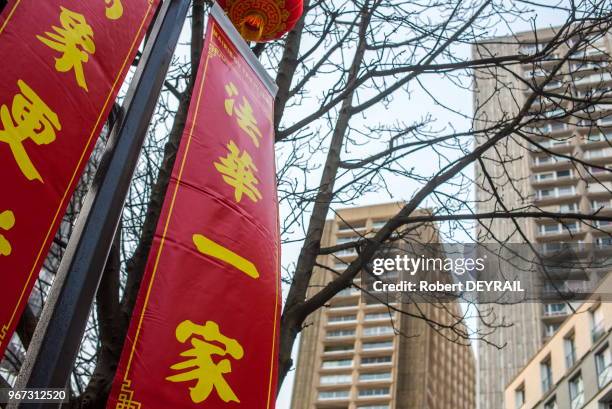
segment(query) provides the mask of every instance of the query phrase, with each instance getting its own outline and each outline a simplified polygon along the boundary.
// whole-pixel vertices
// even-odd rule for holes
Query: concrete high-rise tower
[[[291,409],[475,409],[475,366],[472,347],[445,340],[423,320],[395,312],[385,304],[365,299],[356,288],[350,288],[336,295],[326,307],[320,309],[310,317],[301,337]],[[384,204],[340,210],[336,218],[327,222],[322,242],[323,247],[330,246],[364,237],[378,229],[401,208],[401,203]],[[430,304],[408,305],[391,304],[414,314],[421,312],[434,321],[444,322],[447,312]],[[347,250],[332,256],[322,256],[318,262],[341,271],[345,262],[354,259],[357,255],[354,250]],[[438,233],[433,226],[424,226],[415,233],[415,240],[421,243],[436,243]],[[317,291],[331,279],[331,272],[317,269],[311,282],[312,291]],[[447,303],[447,308],[459,308],[458,303]]]
[[[498,149],[485,155],[484,161],[487,171],[495,182],[497,192],[509,209],[532,207],[534,211],[590,213],[600,208],[604,215],[612,206],[612,174],[597,167],[579,165],[566,158],[554,155],[560,154],[605,167],[612,166],[612,123],[611,106],[601,103],[584,112],[572,112],[571,98],[538,98],[531,109],[534,115],[533,127],[525,130],[528,136],[542,147],[535,146],[516,134],[499,144]],[[571,311],[566,304],[557,302],[492,306],[497,317],[511,323],[512,327],[498,330],[488,338],[497,345],[507,345],[502,349],[483,344],[478,345],[478,409],[503,409],[504,387],[555,332]],[[509,72],[498,68],[486,68],[475,72],[474,106],[478,108],[475,128],[482,130],[506,117],[516,114],[531,92],[526,83],[536,84],[548,77],[572,44],[568,41],[544,59],[534,63],[512,65]],[[576,52],[544,87],[545,93],[574,96],[576,100],[611,95],[612,77],[609,66],[612,41],[610,34],[595,33],[589,46]],[[565,246],[579,253],[612,247],[612,240],[607,234],[610,223],[599,223],[592,227],[572,220],[518,219],[518,223],[525,236],[545,254],[554,252]],[[555,29],[546,29],[514,36],[495,38],[473,46],[473,58],[509,55],[529,55],[543,49],[555,34]],[[487,229],[480,227],[478,232],[481,242],[491,240],[490,232],[502,240],[509,238],[511,243],[523,242],[512,220],[498,219],[487,222]],[[488,188],[482,168],[476,167],[476,197],[478,214],[501,209]],[[557,284],[575,291],[587,291],[595,286],[596,278],[589,276],[589,281],[561,282]],[[482,143],[485,138],[477,138],[476,143]]]

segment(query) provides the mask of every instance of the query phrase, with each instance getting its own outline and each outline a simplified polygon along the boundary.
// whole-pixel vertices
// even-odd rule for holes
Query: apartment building
[[[544,211],[589,213],[601,208],[601,214],[608,214],[612,206],[612,174],[599,167],[576,165],[563,156],[552,155],[546,152],[579,158],[591,164],[603,167],[612,166],[612,124],[611,105],[601,104],[570,117],[549,99],[538,98],[532,108],[534,121],[526,132],[537,144],[530,144],[520,137],[511,136],[484,160],[490,177],[496,181],[497,191],[507,207],[514,209],[532,205]],[[547,340],[556,333],[570,312],[567,305],[555,302],[489,306],[498,317],[514,325],[494,332],[489,338],[496,345],[507,345],[502,349],[484,344],[478,346],[478,404],[480,409],[503,409],[504,387],[523,367]],[[522,80],[536,84],[550,74],[550,70],[567,49],[563,47],[539,64],[516,65],[511,68],[518,77],[499,69],[476,71],[475,76],[474,106],[478,111],[477,129],[485,129],[503,116],[516,114],[531,92]],[[545,92],[568,93],[576,97],[600,96],[612,89],[612,75],[609,68],[612,37],[608,34],[597,34],[588,48],[580,49],[545,87]],[[567,247],[579,253],[610,249],[612,241],[608,235],[611,224],[600,222],[591,227],[569,220],[555,221],[548,219],[519,219],[517,223],[529,241],[536,244],[543,254],[552,254]],[[510,37],[496,38],[473,47],[473,58],[489,57],[494,55],[531,54],[543,49],[556,30],[546,29]],[[491,240],[491,235],[517,243],[522,242],[512,221],[498,218],[486,226],[489,230],[479,227],[478,234],[482,243]],[[498,209],[486,183],[483,170],[477,165],[476,172],[477,187],[476,191],[477,209],[480,214]],[[586,293],[595,286],[599,277],[595,275],[555,283],[559,288]],[[476,140],[477,145],[485,141],[484,137]],[[566,100],[561,106],[571,108]],[[500,81],[508,86],[499,87]],[[506,163],[499,167],[500,159]]]
[[[608,276],[595,292],[603,295],[603,301],[599,295],[584,303],[560,327],[556,332],[507,386],[505,390],[505,409],[612,409],[612,356],[610,350],[612,339],[612,303],[610,297],[612,286],[612,276]]]
[[[308,321],[301,335],[291,409],[456,409],[475,409],[475,366],[472,348],[448,341],[433,330],[424,320],[411,318],[394,310],[384,303],[363,296],[358,288],[349,288],[336,295],[326,307],[318,310]],[[323,248],[367,236],[379,228],[401,208],[401,203],[384,204],[339,210],[335,218],[326,223],[322,244]],[[391,306],[413,314],[423,313],[434,321],[443,322],[448,319],[445,311],[430,304],[414,305],[400,304],[391,299]],[[357,255],[354,249],[319,258],[322,263],[340,272]],[[425,226],[411,233],[419,243],[437,242],[437,234],[433,226]],[[311,282],[311,292],[316,292],[332,278],[332,273],[323,269],[316,269]],[[458,304],[450,304],[448,308],[459,308]],[[356,279],[356,285],[361,285],[360,279]]]

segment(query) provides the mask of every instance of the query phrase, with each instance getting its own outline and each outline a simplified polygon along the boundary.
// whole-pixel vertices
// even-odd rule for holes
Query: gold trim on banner
[[[141,409],[141,403],[133,400],[134,392],[131,388],[131,380],[124,380],[121,387],[118,397],[117,402],[115,409]]]

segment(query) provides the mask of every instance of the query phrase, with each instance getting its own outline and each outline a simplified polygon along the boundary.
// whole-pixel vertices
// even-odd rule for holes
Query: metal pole
[[[58,271],[49,296],[14,389],[33,388],[64,388],[68,383],[86,323],[100,280],[120,217],[129,186],[160,91],[189,8],[190,0],[165,0],[161,6],[118,119],[118,123],[113,129],[102,162],[84,202],[81,212]],[[11,403],[7,408],[34,409],[50,407],[48,403]]]

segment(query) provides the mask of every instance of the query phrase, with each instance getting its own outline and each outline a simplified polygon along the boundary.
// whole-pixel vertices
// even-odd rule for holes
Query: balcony
[[[558,156],[535,156],[531,164],[531,168],[536,169],[543,169],[541,170],[560,167],[561,165],[565,165],[565,167],[571,166],[570,162],[571,162],[569,158]]]
[[[321,370],[326,370],[349,369],[353,367],[353,363],[352,359],[345,359],[341,360],[335,360],[323,361],[322,363]]]
[[[341,330],[336,330],[327,332],[325,339],[328,340],[347,339],[354,338],[355,336],[356,331],[354,329],[346,330],[348,329],[345,329]]]
[[[350,304],[334,304],[329,307],[328,306],[329,311],[333,313],[347,311],[352,311],[358,308],[358,304],[354,304],[352,303]],[[334,299],[332,299],[332,302],[337,301]]]
[[[585,159],[589,162],[593,163],[602,161],[600,160],[609,161],[612,157],[612,147],[604,147],[606,148],[594,149],[590,149],[585,151]]]
[[[390,390],[387,386],[387,388],[379,388],[365,389],[359,390],[358,396],[360,400],[363,399],[369,399],[390,398]]]
[[[555,304],[545,304],[544,307],[543,316],[546,317],[557,317],[564,316],[568,315],[568,308],[566,304],[564,303],[557,303]]]
[[[366,336],[379,336],[384,335],[395,334],[395,331],[393,327],[389,325],[384,325],[382,326],[368,326],[363,329],[363,335]]]
[[[574,80],[574,85],[577,86],[584,86],[582,85],[590,86],[598,84],[612,80],[612,74],[609,72],[605,72],[601,73],[594,73],[587,75],[582,76]]]
[[[545,188],[536,190],[536,200],[542,202],[551,201],[555,201],[560,199],[573,198],[576,196],[576,190],[574,186],[565,186],[563,187],[557,187]]]
[[[612,140],[612,132],[605,132],[607,133],[599,132],[595,132],[597,133],[590,134],[586,136],[585,141],[589,146],[605,146],[609,145]]]
[[[539,126],[532,128],[532,133],[539,135],[544,135],[557,134],[568,131],[573,130],[564,122],[552,121]],[[558,111],[551,111],[544,116],[548,115],[549,117],[554,114]],[[556,114],[563,113],[563,111],[560,111]]]
[[[348,315],[328,315],[327,321],[327,325],[330,326],[351,325],[352,323],[353,327],[357,322],[357,318],[356,314],[350,314]]]
[[[539,226],[538,235],[539,238],[547,238],[561,236],[568,236],[572,237],[578,234],[583,233],[580,224],[577,222],[548,224],[543,224]]]
[[[533,177],[533,185],[543,186],[549,184],[559,185],[564,183],[574,183],[575,177],[573,169],[565,169],[561,170],[536,173]]]
[[[351,257],[355,257],[357,256],[357,252],[355,248],[351,248],[347,249],[344,249],[334,253],[337,257],[346,258]]]
[[[346,288],[337,293],[335,297],[350,297],[359,296],[361,292],[361,291],[355,288],[351,287],[350,288]]]
[[[587,187],[587,194],[592,195],[602,195],[609,196],[612,192],[612,182],[607,181],[609,182],[597,183],[590,183]]]
[[[318,399],[320,401],[345,401],[349,399],[350,392],[347,390],[342,390],[340,391],[323,391],[319,392]]]
[[[348,223],[340,222],[338,224],[338,233],[342,234],[343,233],[352,233],[352,234],[365,232],[366,226],[365,222],[366,221],[362,220],[361,221],[347,222]]]
[[[564,153],[572,152],[574,147],[572,143],[573,137],[569,138],[564,138],[560,139],[548,138],[537,141],[538,145],[542,146],[544,148],[553,152]]]

